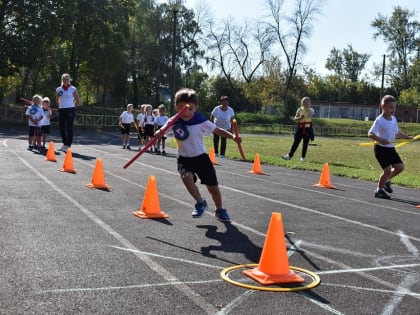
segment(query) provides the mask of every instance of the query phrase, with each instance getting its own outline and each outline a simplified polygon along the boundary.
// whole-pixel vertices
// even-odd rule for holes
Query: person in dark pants
[[[73,130],[75,115],[75,109],[80,103],[80,97],[76,87],[71,84],[71,79],[69,74],[64,73],[61,78],[61,85],[56,90],[56,101],[58,105],[58,118],[60,134],[62,139],[63,145],[59,150],[65,152],[71,147],[73,140]]]
[[[300,161],[304,161],[305,157],[306,157],[309,141],[314,139],[314,133],[312,125],[312,117],[314,114],[314,110],[311,106],[311,101],[309,97],[304,97],[301,101],[301,105],[298,109],[294,118],[297,125],[294,136],[294,141],[290,150],[288,154],[281,156],[285,160],[290,160],[293,156],[299,145],[303,138],[302,154]]]
[[[216,124],[216,126],[227,131],[231,132],[231,124],[233,120],[235,114],[233,109],[229,105],[229,98],[226,96],[221,96],[220,100],[221,104],[215,107],[212,111],[210,118],[210,120]],[[220,141],[220,157],[224,158],[226,150],[226,138],[220,136],[214,133],[213,138],[213,143],[214,149],[216,156],[219,156],[219,139]]]

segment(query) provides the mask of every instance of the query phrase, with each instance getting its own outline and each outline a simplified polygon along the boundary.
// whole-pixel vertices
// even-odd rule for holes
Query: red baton
[[[232,122],[232,124],[234,131],[236,137],[239,137],[238,127],[237,124],[236,119],[233,119]],[[237,143],[238,147],[242,160],[246,160],[241,144],[242,143]]]

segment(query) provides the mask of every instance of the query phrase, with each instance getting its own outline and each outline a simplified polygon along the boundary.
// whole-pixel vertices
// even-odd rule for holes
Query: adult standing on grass
[[[235,114],[233,109],[229,105],[229,100],[228,96],[223,95],[220,99],[221,104],[215,107],[211,113],[210,120],[218,127],[227,131],[231,132],[231,124],[233,120]],[[219,139],[220,141],[220,157],[224,158],[226,150],[226,138],[220,136],[214,133],[213,138],[213,143],[214,149],[216,156],[219,156]]]
[[[311,101],[309,97],[303,97],[301,100],[301,105],[298,109],[294,118],[294,119],[297,124],[295,131],[294,137],[294,141],[288,154],[281,156],[285,160],[289,160],[292,158],[300,143],[303,139],[302,155],[300,161],[304,161],[305,157],[306,157],[309,141],[314,139],[314,133],[312,125],[312,118],[314,114],[314,110],[311,106]]]
[[[75,109],[80,103],[80,97],[77,88],[71,85],[71,79],[69,73],[64,73],[61,77],[61,84],[56,90],[56,101],[58,105],[58,118],[60,134],[62,139],[63,145],[59,150],[65,152],[71,147],[73,140],[73,133],[75,114]]]
[[[396,99],[390,95],[385,95],[381,101],[381,105],[382,113],[375,120],[372,126],[368,132],[368,136],[376,142],[374,146],[374,154],[383,171],[379,178],[378,185],[375,194],[375,198],[390,199],[390,196],[385,192],[392,193],[392,191],[390,180],[403,171],[404,165],[400,157],[396,151],[394,142],[396,137],[410,140],[412,137],[399,130],[397,121],[394,115],[396,110]]]

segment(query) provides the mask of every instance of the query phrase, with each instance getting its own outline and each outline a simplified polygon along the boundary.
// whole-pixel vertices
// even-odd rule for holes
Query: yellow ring
[[[221,276],[223,280],[234,285],[245,288],[256,290],[264,291],[283,292],[292,292],[297,291],[308,290],[314,288],[319,285],[321,281],[318,275],[307,270],[297,267],[289,266],[290,269],[304,273],[310,276],[313,280],[312,282],[306,285],[297,287],[290,288],[274,287],[265,287],[245,284],[233,280],[228,277],[227,274],[229,272],[237,269],[255,267],[259,264],[243,264],[241,265],[236,265],[225,269],[221,271]]]

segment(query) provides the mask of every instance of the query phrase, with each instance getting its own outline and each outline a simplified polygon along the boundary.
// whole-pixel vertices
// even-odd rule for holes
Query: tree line
[[[316,100],[377,104],[381,93],[391,93],[397,96],[400,104],[420,106],[420,25],[414,11],[396,6],[391,16],[376,15],[371,24],[375,31],[373,40],[382,40],[389,46],[386,67],[379,63],[369,78],[362,75],[370,55],[354,50],[350,44],[346,48],[332,47],[325,66],[332,74],[323,77],[301,63],[306,50],[306,42],[315,27],[313,23],[322,12],[323,0],[264,0],[264,10],[259,17],[236,24],[233,20],[220,21],[213,18],[204,4],[194,9],[185,8],[182,0],[174,0],[163,3],[152,0],[57,0],[14,1],[3,0],[0,5],[0,100],[6,95],[15,94],[17,99],[39,93],[54,99],[53,92],[62,73],[70,73],[81,95],[82,104],[122,108],[128,103],[166,104],[169,108],[173,91],[186,85],[199,92],[201,109],[208,112],[216,104],[220,95],[229,95],[237,111],[264,113],[269,111],[288,117],[293,113],[302,96],[307,95]],[[383,75],[385,79],[384,90],[372,83]]]

